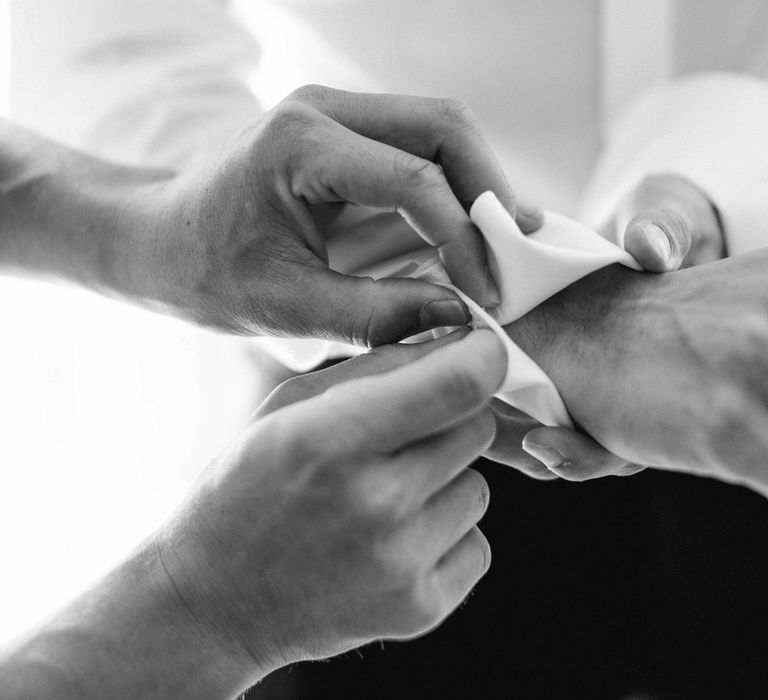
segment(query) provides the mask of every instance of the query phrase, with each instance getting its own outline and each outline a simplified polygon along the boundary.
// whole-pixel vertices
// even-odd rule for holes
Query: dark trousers
[[[247,697],[379,699],[516,698],[541,700],[618,699],[633,692],[657,699],[768,699],[768,501],[746,490],[714,481],[648,470],[632,478],[609,478],[583,484],[533,481],[504,466],[482,461],[477,465],[491,485],[491,506],[481,526],[492,544],[492,568],[463,606],[435,632],[414,642],[375,644],[332,661],[300,664],[279,672],[252,690]]]

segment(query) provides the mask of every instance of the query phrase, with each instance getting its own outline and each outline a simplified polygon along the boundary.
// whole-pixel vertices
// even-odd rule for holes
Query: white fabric
[[[486,192],[476,199],[470,211],[471,219],[484,235],[489,264],[500,292],[501,302],[493,318],[475,302],[453,286],[447,283],[464,301],[472,313],[474,326],[491,328],[501,340],[507,353],[507,374],[496,396],[546,425],[573,426],[567,410],[555,386],[539,366],[510,339],[501,327],[518,319],[543,301],[579,279],[607,265],[618,263],[636,270],[642,269],[630,254],[577,222],[553,213],[547,213],[543,227],[533,234],[525,235],[492,192]],[[434,271],[437,261],[425,275],[424,266],[413,275],[444,283],[447,276],[441,278]]]
[[[729,254],[732,255],[750,252],[768,246],[768,177],[766,180],[745,188],[743,192],[737,196],[724,200],[718,208],[725,233]],[[764,113],[768,113],[768,106]]]

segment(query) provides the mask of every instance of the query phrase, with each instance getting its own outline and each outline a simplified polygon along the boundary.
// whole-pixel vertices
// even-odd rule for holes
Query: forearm
[[[0,123],[0,271],[74,282],[94,290],[117,297],[149,294],[145,281],[158,253],[158,242],[145,203],[158,183],[169,177],[168,172],[124,167],[92,158],[42,138],[6,120]]]
[[[233,698],[264,675],[248,655],[217,638],[213,632],[192,618],[179,598],[155,546],[149,545],[111,573],[87,593],[0,660],[0,684],[9,700],[55,698],[59,700],[101,698],[143,699],[175,697],[217,699]]]

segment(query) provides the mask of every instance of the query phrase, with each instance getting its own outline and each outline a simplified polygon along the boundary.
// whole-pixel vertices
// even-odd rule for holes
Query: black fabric
[[[493,567],[463,606],[434,633],[413,642],[376,644],[327,662],[298,664],[249,692],[248,698],[432,698],[525,698],[561,700],[623,698],[634,692],[657,700],[719,698],[732,700],[768,697],[768,560],[768,501],[746,490],[705,479],[651,471],[629,478],[610,478],[582,484],[536,482],[500,465],[481,461],[477,466],[491,483],[491,505],[481,527],[492,543]],[[273,695],[270,684],[283,689]]]

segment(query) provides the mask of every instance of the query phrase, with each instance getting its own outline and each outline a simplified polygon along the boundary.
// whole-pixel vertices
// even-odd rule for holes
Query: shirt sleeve
[[[247,83],[259,59],[259,48],[253,36],[240,24],[225,0],[11,0],[11,117],[52,138],[104,157],[132,164],[177,167],[210,150],[218,149],[259,115],[258,104]]]
[[[711,73],[673,81],[647,91],[629,105],[609,132],[605,147],[586,191],[581,213],[582,221],[599,230],[609,221],[622,198],[647,175],[674,173],[685,177],[697,185],[710,199],[720,214],[730,255],[768,246],[768,82],[740,74]]]

